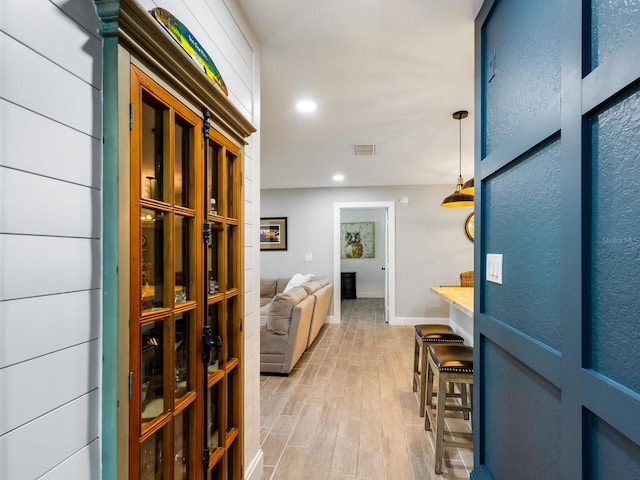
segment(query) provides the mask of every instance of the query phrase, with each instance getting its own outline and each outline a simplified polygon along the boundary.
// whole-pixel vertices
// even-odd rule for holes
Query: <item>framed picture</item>
[[[287,217],[263,217],[260,222],[260,250],[287,250]]]
[[[375,258],[375,222],[353,222],[351,223],[341,223],[341,229],[340,231],[342,244],[341,251],[341,258],[345,259],[349,258],[353,259],[358,258]]]

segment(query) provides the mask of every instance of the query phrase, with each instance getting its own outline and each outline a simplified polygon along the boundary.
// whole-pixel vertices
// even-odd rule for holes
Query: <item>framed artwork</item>
[[[287,250],[287,217],[263,217],[260,222],[260,250]]]
[[[354,222],[352,223],[341,223],[340,233],[342,242],[341,249],[341,258],[347,259],[352,258],[375,258],[375,222]]]

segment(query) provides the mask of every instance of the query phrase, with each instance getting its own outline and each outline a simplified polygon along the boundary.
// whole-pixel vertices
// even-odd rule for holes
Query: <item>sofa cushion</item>
[[[275,356],[279,357],[280,367],[282,365],[287,348],[287,346],[289,339],[287,335],[279,335],[273,334],[266,329],[267,315],[261,317],[260,338],[260,352],[261,358],[266,355],[269,356]]]
[[[276,285],[277,279],[273,278],[260,278],[260,298],[273,298],[276,294]]]
[[[286,293],[293,288],[300,286],[313,278],[313,274],[304,274],[296,273],[289,281],[287,285],[284,290],[284,293]]]
[[[321,288],[330,283],[328,277],[322,276],[324,277],[315,277],[305,283],[301,285],[307,292],[308,295],[311,295]]]
[[[281,293],[276,295],[268,306],[268,313],[266,323],[266,329],[274,334],[286,335],[289,331],[293,308],[308,296],[306,290],[301,287],[295,287],[285,293]]]
[[[260,315],[266,319],[267,315],[268,316],[270,305],[270,301],[269,303],[265,305],[261,305],[260,310]],[[265,321],[266,323],[266,320]]]
[[[276,289],[276,294],[281,293],[283,293],[285,288],[287,285],[291,277],[279,277],[277,278]]]
[[[272,297],[261,297],[260,300],[260,306],[261,308],[270,303],[272,299]]]

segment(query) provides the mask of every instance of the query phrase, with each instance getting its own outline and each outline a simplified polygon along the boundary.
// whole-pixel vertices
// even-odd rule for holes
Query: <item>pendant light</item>
[[[470,178],[472,179],[466,181],[463,185],[462,190],[461,188],[461,193],[466,194],[474,195],[474,178]]]
[[[470,207],[474,206],[474,196],[469,194],[462,193],[462,190],[464,182],[461,173],[461,120],[468,116],[468,111],[461,111],[453,112],[453,118],[459,121],[459,175],[455,191],[450,195],[445,198],[441,204],[441,206],[450,208],[461,207]]]

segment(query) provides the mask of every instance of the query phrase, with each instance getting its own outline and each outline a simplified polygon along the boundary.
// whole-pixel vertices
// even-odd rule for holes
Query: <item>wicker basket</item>
[[[460,273],[460,285],[464,287],[473,287],[474,285],[474,272],[472,269],[471,271],[467,271]]]

